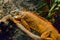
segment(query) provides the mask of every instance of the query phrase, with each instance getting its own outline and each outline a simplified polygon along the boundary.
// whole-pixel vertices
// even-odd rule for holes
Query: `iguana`
[[[58,32],[51,23],[47,20],[40,16],[38,16],[35,14],[33,13],[35,12],[27,11],[23,10],[25,11],[20,11],[20,15],[14,16],[16,17],[12,20],[17,24],[18,23],[20,23],[28,29],[29,29],[30,32],[30,28],[40,33],[41,34],[40,37],[43,38],[51,38],[47,40],[60,40],[60,36]],[[12,19],[10,18],[9,17],[9,16],[4,19]],[[2,20],[3,20],[3,19],[2,18]]]
[[[20,11],[20,15],[18,15],[18,17],[16,19],[22,23],[20,24],[22,24],[26,27],[30,28],[40,33],[42,35],[39,37],[46,38],[52,38],[49,40],[60,40],[60,36],[57,30],[56,31],[56,27],[55,29],[54,26],[47,20],[40,16],[38,16],[35,14],[33,13],[35,12],[25,11]],[[19,16],[20,16],[21,17],[19,17]],[[25,26],[25,24],[26,24],[26,25]]]

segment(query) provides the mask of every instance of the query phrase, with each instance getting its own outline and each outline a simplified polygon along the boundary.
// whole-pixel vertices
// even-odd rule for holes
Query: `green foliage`
[[[56,6],[58,5],[56,4],[57,0],[53,0],[53,3],[48,4],[46,2],[42,1],[42,3],[37,7],[36,11],[39,12],[40,16],[42,16],[44,17],[53,23],[54,23],[55,19],[54,19],[54,16],[52,16],[52,12],[54,12]],[[48,8],[46,8],[46,5]],[[45,7],[45,9],[43,9]],[[47,12],[46,9],[47,9]],[[59,0],[58,1],[59,1]],[[43,9],[43,10],[42,9]],[[46,11],[46,12],[45,11]],[[45,15],[44,15],[45,14]]]

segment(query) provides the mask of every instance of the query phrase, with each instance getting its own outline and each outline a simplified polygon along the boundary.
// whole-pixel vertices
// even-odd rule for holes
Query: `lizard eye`
[[[15,17],[14,15],[15,20],[20,21],[22,17],[20,15],[16,15]]]

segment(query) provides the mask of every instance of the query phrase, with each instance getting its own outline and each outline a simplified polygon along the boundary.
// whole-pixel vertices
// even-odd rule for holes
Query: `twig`
[[[56,3],[54,4],[53,5],[49,11],[48,15],[46,16],[49,17],[51,16],[52,9],[53,10],[57,4]]]
[[[22,24],[16,23],[16,24],[18,27],[19,28],[24,32],[30,37],[36,40],[42,40],[42,38],[38,36],[33,34],[33,33],[30,32],[25,28],[24,27]]]
[[[6,16],[4,16],[1,20],[0,18],[0,22],[6,22],[8,19],[13,20],[13,18],[10,14]]]
[[[54,4],[53,5],[49,11],[50,12],[54,9],[57,4],[56,3]]]

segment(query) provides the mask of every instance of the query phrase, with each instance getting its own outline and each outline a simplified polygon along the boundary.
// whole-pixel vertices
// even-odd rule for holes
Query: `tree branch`
[[[18,27],[19,28],[24,32],[30,37],[34,39],[35,40],[41,40],[45,38],[42,38],[28,31],[22,24],[16,23],[16,24]]]
[[[18,23],[16,23],[17,27],[24,32],[30,37],[35,40],[47,40],[47,38],[42,38],[28,31],[22,24]],[[5,22],[9,19],[13,21],[14,21],[14,18],[10,15],[8,15],[4,17],[0,20],[0,22]]]

